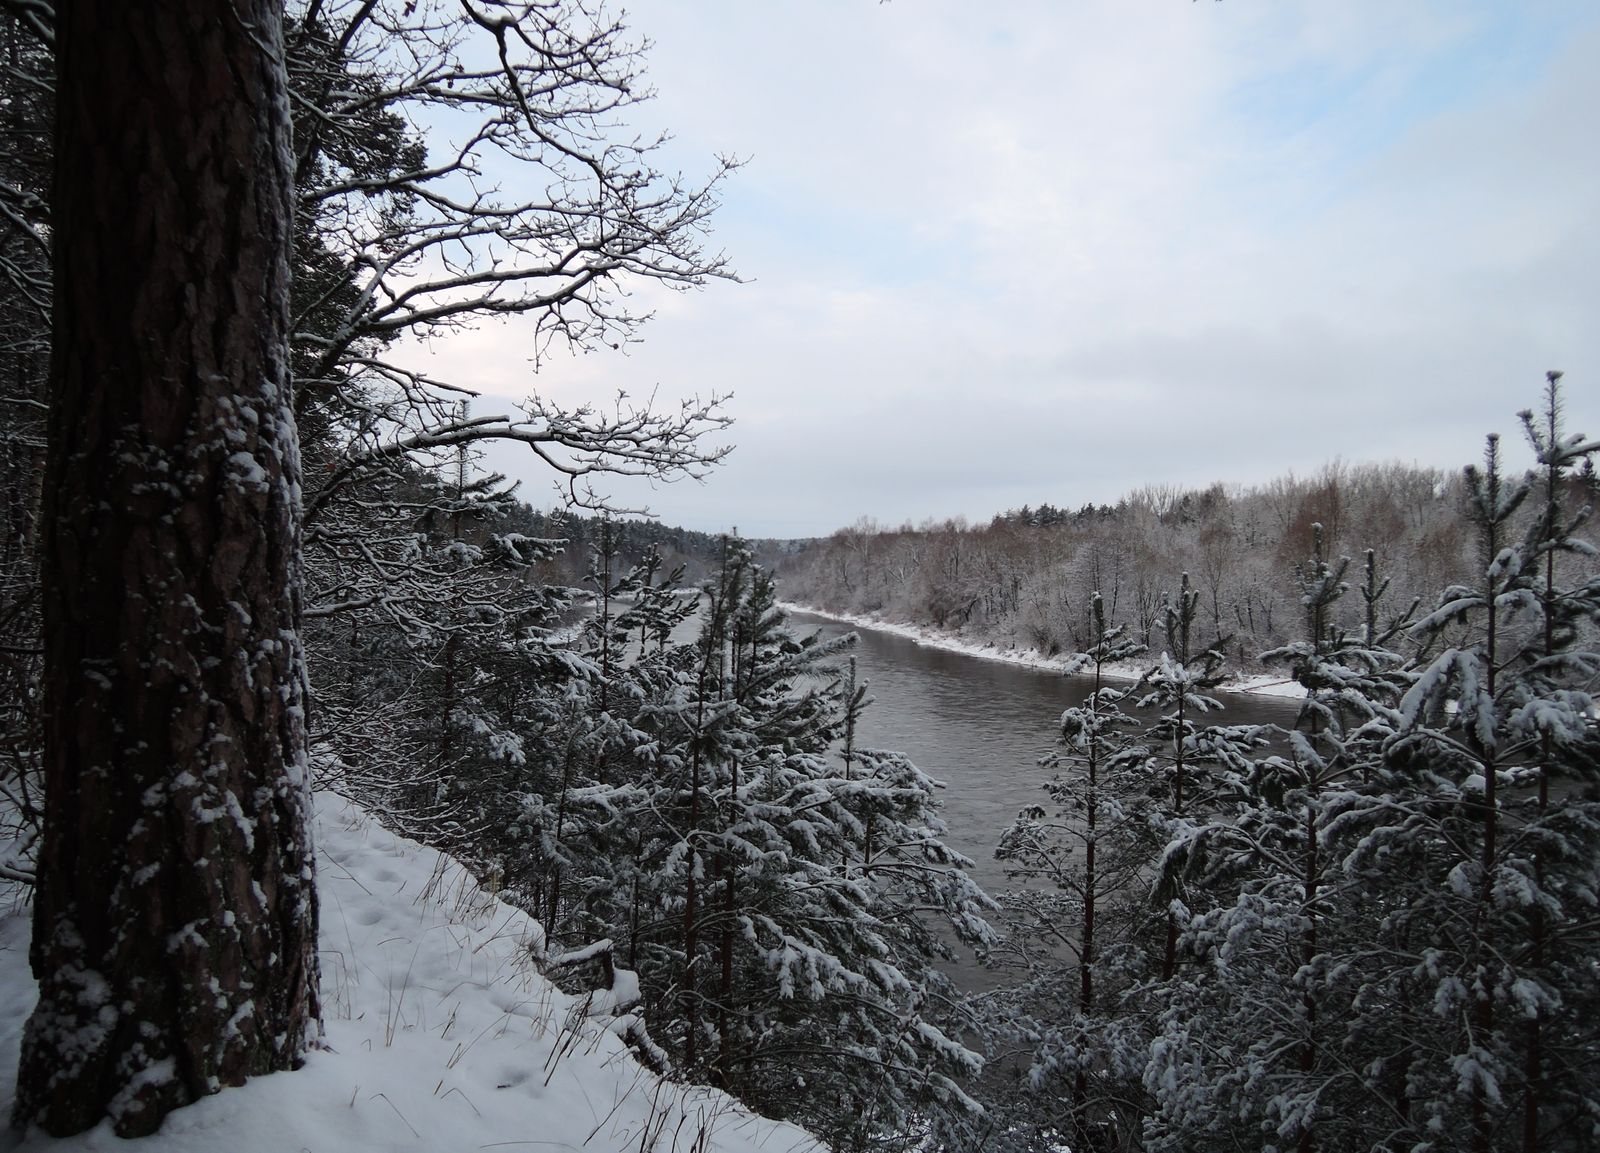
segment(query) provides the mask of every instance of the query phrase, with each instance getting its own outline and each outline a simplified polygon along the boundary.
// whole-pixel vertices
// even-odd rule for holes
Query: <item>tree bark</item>
[[[268,0],[168,4],[62,2],[57,9],[58,109],[54,219],[56,303],[44,551],[46,829],[39,861],[31,962],[41,993],[23,1040],[14,1121],[65,1136],[109,1118],[121,1136],[152,1133],[169,1110],[255,1074],[296,1066],[319,1030],[299,558],[300,470],[286,364],[293,163],[278,3]]]

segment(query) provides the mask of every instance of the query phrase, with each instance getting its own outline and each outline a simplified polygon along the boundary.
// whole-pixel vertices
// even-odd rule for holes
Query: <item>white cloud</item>
[[[679,133],[671,156],[691,172],[716,150],[754,157],[729,185],[716,239],[753,283],[646,302],[659,313],[630,354],[551,360],[537,382],[554,396],[733,391],[738,453],[708,486],[663,488],[646,496],[666,520],[759,533],[822,532],[867,513],[889,522],[961,513],[978,520],[1011,503],[1102,501],[1147,481],[1261,480],[1285,468],[1393,457],[1443,464],[1474,458],[1483,431],[1509,431],[1549,366],[1571,370],[1573,424],[1600,433],[1592,381],[1600,372],[1600,240],[1595,223],[1600,155],[1585,122],[1599,102],[1597,14],[1584,7],[1362,3],[1017,3],[980,10],[954,0],[788,4],[665,0],[642,7],[637,24],[657,41],[651,75],[663,94],[649,113]],[[490,328],[459,346],[488,388],[510,394],[528,377],[514,332]]]

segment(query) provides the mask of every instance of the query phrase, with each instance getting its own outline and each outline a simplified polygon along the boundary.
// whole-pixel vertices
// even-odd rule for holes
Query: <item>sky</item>
[[[470,367],[485,412],[532,389],[558,400],[730,393],[732,455],[704,484],[614,485],[616,500],[686,527],[780,537],[818,536],[867,516],[888,525],[959,516],[978,522],[1020,505],[1104,503],[1145,484],[1255,483],[1327,464],[1396,460],[1453,469],[1480,456],[1484,434],[1499,430],[1524,463],[1516,411],[1537,404],[1546,369],[1565,370],[1570,429],[1600,435],[1600,131],[1600,4],[1552,0],[1009,0],[981,6],[957,0],[638,0],[627,19],[650,42],[648,73],[659,95],[633,119],[674,133],[664,162],[695,175],[724,153],[746,160],[725,186],[711,239],[743,278],[680,295],[645,286],[635,299],[656,314],[627,351],[551,357],[533,371],[524,330],[501,323],[459,336],[433,354]],[[554,502],[553,477],[509,445],[488,454],[536,506]]]

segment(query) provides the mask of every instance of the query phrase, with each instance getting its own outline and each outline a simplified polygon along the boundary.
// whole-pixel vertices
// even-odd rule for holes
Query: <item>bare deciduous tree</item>
[[[719,182],[736,165],[723,158],[703,182],[669,175],[660,168],[661,137],[637,137],[621,117],[652,94],[642,77],[642,50],[621,22],[583,0],[435,0],[307,2],[292,11],[289,38],[296,134],[301,279],[322,289],[296,293],[296,412],[330,433],[309,514],[314,521],[337,491],[395,459],[475,440],[501,438],[525,443],[561,476],[578,503],[604,503],[586,484],[597,472],[656,477],[699,476],[727,451],[702,439],[727,424],[717,397],[664,410],[620,396],[614,406],[565,406],[536,395],[517,412],[468,416],[457,401],[479,390],[472,378],[443,380],[418,369],[417,342],[494,318],[525,318],[529,359],[537,365],[555,340],[586,351],[631,343],[649,316],[629,296],[646,282],[681,290],[730,274],[724,257],[702,247]],[[414,125],[431,126],[425,142]]]

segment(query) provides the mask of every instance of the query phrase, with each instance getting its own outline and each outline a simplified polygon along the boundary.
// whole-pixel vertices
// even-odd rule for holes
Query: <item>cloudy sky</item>
[[[822,534],[865,515],[890,524],[959,515],[978,520],[1020,504],[1104,502],[1145,483],[1254,482],[1327,463],[1396,459],[1452,468],[1478,455],[1486,431],[1517,437],[1516,410],[1536,402],[1545,369],[1566,369],[1572,427],[1600,435],[1600,13],[1593,0],[1224,0],[1008,0],[980,6],[959,0],[637,0],[629,23],[653,42],[648,73],[660,94],[642,121],[674,130],[671,163],[702,172],[719,152],[749,160],[727,185],[713,238],[747,282],[655,299],[656,317],[629,353],[552,359],[533,376],[516,329],[492,326],[439,353],[468,362],[486,392],[515,397],[533,386],[555,397],[732,392],[734,454],[709,482],[617,491],[671,523],[781,537]],[[513,453],[493,463],[524,478],[525,498],[548,505],[551,480]]]

